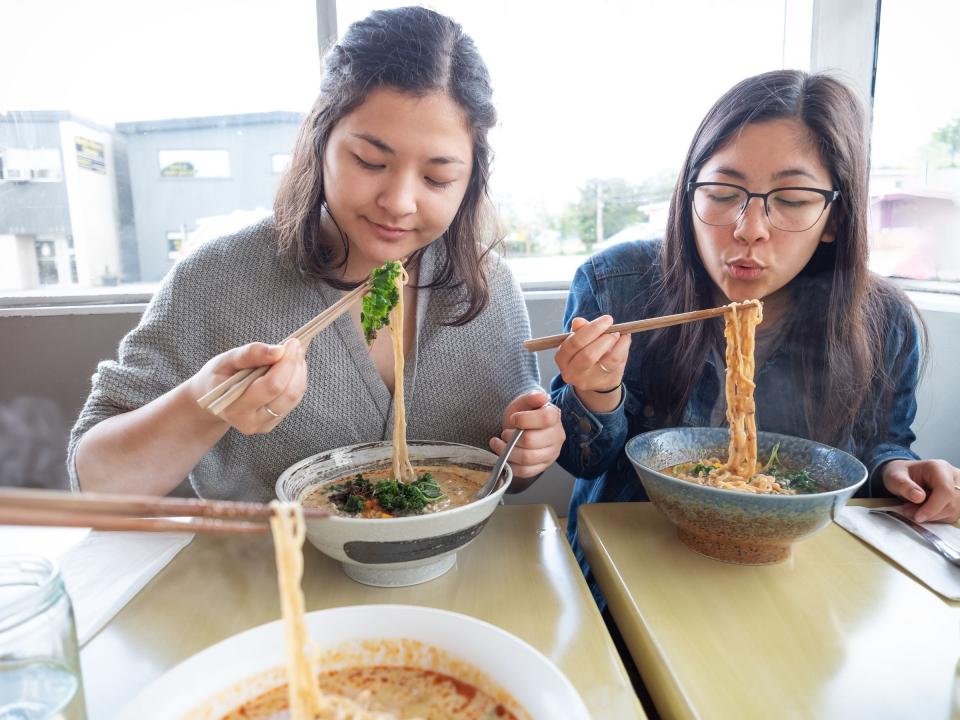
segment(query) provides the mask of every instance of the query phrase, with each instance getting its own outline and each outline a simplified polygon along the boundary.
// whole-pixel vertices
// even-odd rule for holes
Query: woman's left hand
[[[960,470],[944,460],[891,460],[882,467],[882,477],[884,485],[891,493],[908,501],[902,512],[917,522],[940,522],[953,523],[960,519]]]
[[[559,455],[565,436],[560,419],[560,409],[549,402],[549,397],[544,391],[534,391],[517,397],[506,408],[503,415],[504,428],[500,437],[492,437],[488,443],[492,451],[499,455],[513,435],[516,428],[525,429],[524,434],[510,455],[509,463],[512,468],[515,477],[526,478],[537,476],[553,463]]]

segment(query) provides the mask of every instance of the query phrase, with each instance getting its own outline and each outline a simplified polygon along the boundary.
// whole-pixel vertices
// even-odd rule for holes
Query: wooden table
[[[679,542],[673,525],[650,503],[581,505],[579,519],[580,540],[610,609],[658,709],[664,718],[960,718],[960,604],[945,601],[864,543],[835,524],[796,545],[792,559],[773,566],[741,566],[722,563],[697,554]],[[885,501],[863,501],[878,506]]]
[[[645,717],[621,662],[552,510],[544,505],[500,506],[476,541],[458,554],[457,565],[442,577],[420,585],[391,589],[367,587],[347,578],[339,564],[306,543],[304,582],[307,610],[366,603],[400,603],[448,609],[491,622],[529,642],[552,660],[576,687],[594,718],[623,720]],[[141,689],[182,660],[227,637],[280,617],[272,543],[267,536],[198,536],[80,652],[89,719],[109,718]]]

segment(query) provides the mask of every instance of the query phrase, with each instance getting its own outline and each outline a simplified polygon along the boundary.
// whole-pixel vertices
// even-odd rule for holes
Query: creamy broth
[[[516,715],[489,695],[473,685],[441,673],[420,668],[388,666],[369,666],[352,668],[322,673],[318,676],[318,685],[328,698],[332,695],[348,699],[370,713],[369,717],[402,720],[417,718],[425,720],[518,720]],[[284,720],[289,717],[286,685],[270,690],[226,715],[222,720]],[[331,712],[330,718],[338,716]]]
[[[418,477],[428,472],[440,487],[445,497],[430,503],[420,512],[412,514],[427,514],[465,505],[471,502],[489,475],[488,471],[468,468],[452,465],[423,465],[415,468]],[[397,515],[376,511],[367,511],[357,514],[342,511],[328,499],[332,487],[348,482],[354,478],[355,474],[328,481],[311,490],[303,500],[303,506],[325,509],[334,514],[346,517],[361,517],[376,518],[393,517]],[[363,477],[373,483],[382,480],[392,479],[393,475],[390,467],[363,472]]]

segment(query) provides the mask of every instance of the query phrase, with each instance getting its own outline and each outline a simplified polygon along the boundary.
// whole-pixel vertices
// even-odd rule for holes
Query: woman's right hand
[[[564,382],[574,387],[580,400],[592,411],[601,412],[611,411],[619,404],[620,398],[619,386],[622,381],[631,343],[631,335],[607,334],[606,330],[613,324],[613,318],[607,314],[589,322],[581,317],[573,318],[571,325],[572,334],[559,346],[555,359]]]
[[[307,373],[304,348],[297,339],[291,338],[281,345],[272,345],[256,342],[232,349],[214,357],[190,380],[192,394],[196,400],[240,370],[268,365],[272,366],[267,373],[255,381],[218,416],[245,435],[270,432],[300,403],[306,389]]]

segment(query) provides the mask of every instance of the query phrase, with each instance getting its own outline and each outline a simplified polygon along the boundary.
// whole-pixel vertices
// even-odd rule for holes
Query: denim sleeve
[[[920,457],[909,448],[916,438],[911,428],[917,410],[916,391],[919,379],[920,353],[920,338],[916,321],[911,314],[905,316],[899,327],[890,333],[884,356],[884,362],[892,384],[892,396],[890,405],[881,421],[878,436],[866,443],[861,457],[869,472],[870,497],[888,495],[877,472],[884,463],[896,459],[916,460]]]
[[[627,438],[628,426],[625,410],[626,389],[622,392],[621,401],[617,408],[608,413],[593,413],[583,405],[572,387],[566,384],[558,373],[551,383],[551,400],[561,411],[562,424],[566,433],[566,438],[557,462],[563,468],[578,478],[589,479],[597,478],[614,463]],[[572,282],[564,315],[564,329],[569,332],[573,317],[582,317],[591,320],[603,314],[598,297],[599,291],[596,278],[593,272],[591,262],[587,261],[578,269]]]

